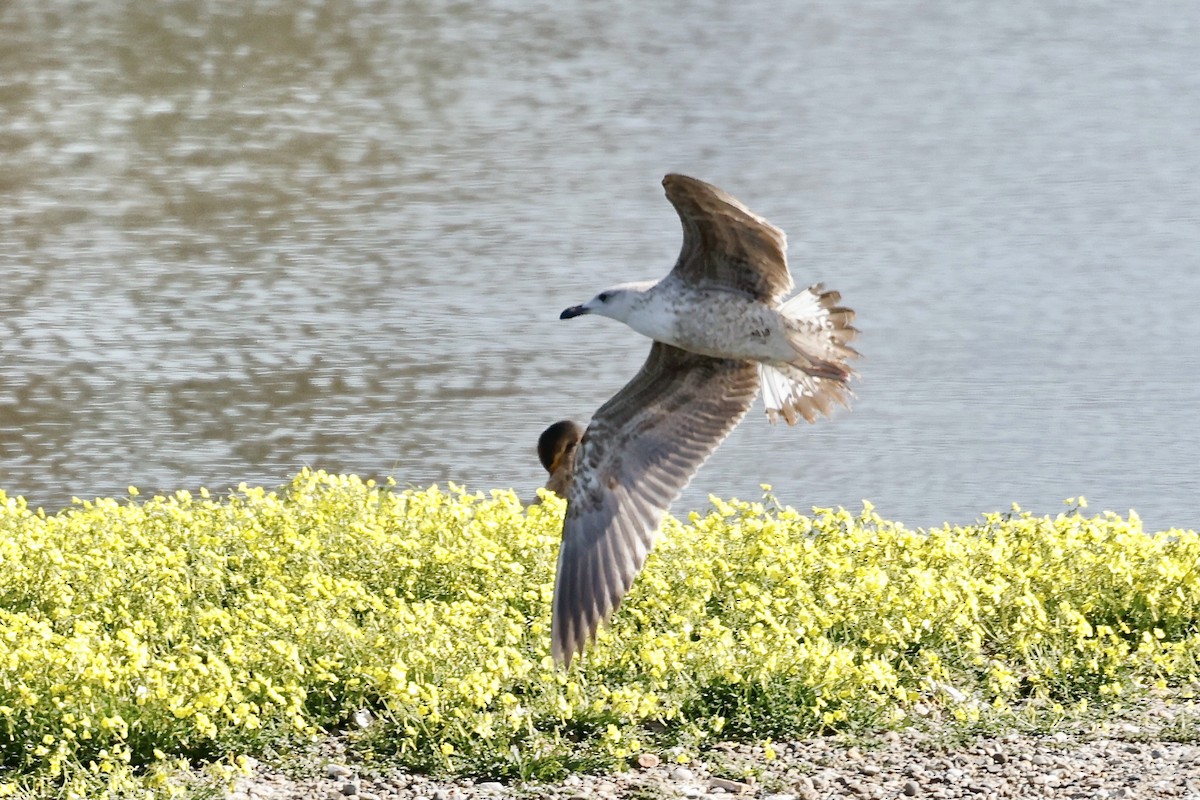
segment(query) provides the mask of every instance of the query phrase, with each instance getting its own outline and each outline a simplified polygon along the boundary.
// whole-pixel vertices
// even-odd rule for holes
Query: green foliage
[[[694,749],[722,738],[778,738],[820,731],[904,725],[920,703],[965,720],[1030,702],[1052,708],[1115,700],[1138,687],[1200,678],[1200,538],[1191,530],[1146,534],[1135,516],[990,514],[977,526],[911,531],[872,512],[815,509],[813,517],[751,503],[714,501],[715,511],[682,524],[669,518],[658,546],[614,621],[569,672],[556,667],[548,656],[549,612],[563,504],[554,496],[526,510],[511,492],[405,490],[307,470],[278,492],[245,487],[223,500],[181,492],[166,498],[85,501],[52,516],[0,495],[0,794],[52,790],[63,795],[180,792],[172,778],[185,758],[212,761],[229,773],[237,769],[236,756],[314,737],[366,707],[380,719],[358,742],[361,752],[432,771],[549,778],[569,769],[611,766],[648,746]]]

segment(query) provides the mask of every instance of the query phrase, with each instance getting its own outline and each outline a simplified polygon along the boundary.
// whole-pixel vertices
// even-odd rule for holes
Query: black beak
[[[560,314],[560,319],[568,319],[589,313],[589,311],[584,305],[578,305],[567,308]]]

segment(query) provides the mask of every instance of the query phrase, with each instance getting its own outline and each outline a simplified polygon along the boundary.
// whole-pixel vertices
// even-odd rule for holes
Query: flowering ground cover
[[[1136,516],[1086,515],[1077,507],[1055,517],[990,513],[976,525],[915,531],[873,513],[816,508],[810,516],[775,504],[715,501],[709,514],[667,520],[658,545],[611,626],[568,672],[549,659],[550,600],[563,505],[556,497],[525,509],[513,493],[404,488],[306,470],[277,492],[244,486],[229,496],[191,495],[82,502],[50,516],[0,492],[0,794],[163,795],[184,791],[176,780],[184,760],[236,771],[239,756],[279,752],[368,713],[373,722],[358,738],[361,754],[431,771],[545,778],[572,768],[614,765],[648,747],[681,755],[729,737],[763,742],[822,731],[898,727],[932,704],[965,723],[1014,715],[1056,715],[1127,699],[1150,687],[1184,685],[1200,679],[1200,539],[1194,531],[1145,532]]]

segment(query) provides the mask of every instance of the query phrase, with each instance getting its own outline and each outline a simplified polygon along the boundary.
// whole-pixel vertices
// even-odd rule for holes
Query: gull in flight
[[[584,304],[565,309],[561,320],[591,314],[614,318],[653,340],[649,357],[635,377],[596,412],[581,439],[558,454],[567,454],[562,485],[551,487],[567,500],[553,599],[552,652],[567,667],[619,605],[643,565],[664,514],[702,464],[747,412],[761,388],[769,420],[814,421],[850,399],[848,360],[859,355],[849,344],[856,334],[852,311],[839,305],[840,295],[817,284],[785,300],[794,286],[786,261],[786,236],[732,196],[700,180],[672,173],[662,180],[666,194],[683,223],[683,248],[673,270],[661,280],[621,284],[603,291]],[[552,458],[555,438],[554,425],[543,434]]]

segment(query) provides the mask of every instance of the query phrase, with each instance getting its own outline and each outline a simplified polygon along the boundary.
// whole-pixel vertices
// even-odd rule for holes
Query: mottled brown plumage
[[[771,303],[778,302],[795,286],[786,262],[786,237],[783,232],[752,212],[728,193],[697,179],[677,174],[669,174],[662,181],[666,194],[682,221],[684,236],[680,255],[671,273],[697,287],[739,291],[759,300]]]
[[[781,303],[793,286],[786,259],[784,234],[719,188],[682,175],[668,175],[662,183],[683,224],[682,252],[672,271],[659,281],[619,285],[561,313],[562,319],[593,313],[617,319],[654,340],[649,357],[635,377],[596,412],[574,453],[553,599],[552,648],[555,658],[569,665],[618,606],[645,562],[661,519],[701,465],[744,416],[762,385],[771,421],[781,415],[790,425],[802,418],[811,421],[850,399],[848,359],[858,356],[849,345],[855,334],[852,311],[839,305],[840,295],[816,285]]]

